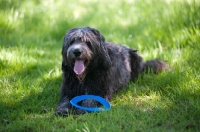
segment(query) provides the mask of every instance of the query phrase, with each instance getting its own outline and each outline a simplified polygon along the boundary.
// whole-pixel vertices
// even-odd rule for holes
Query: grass
[[[0,132],[13,131],[17,132],[26,131],[69,131],[86,132],[101,131],[105,132],[116,131],[142,131],[198,131],[200,128],[200,60],[200,0],[147,0],[101,1],[83,0],[75,1],[71,0],[67,1],[61,0],[56,1],[24,0],[19,1],[13,0],[0,0],[0,103]],[[74,27],[82,27],[89,26],[99,29],[108,41],[110,41],[138,49],[144,60],[159,58],[168,62],[170,66],[170,70],[157,75],[148,74],[138,78],[135,83],[131,83],[127,88],[117,93],[111,102],[113,108],[106,112],[88,114],[77,116],[70,115],[69,117],[65,118],[54,116],[54,111],[57,105],[59,98],[59,88],[61,84],[61,56],[62,38],[67,30]]]

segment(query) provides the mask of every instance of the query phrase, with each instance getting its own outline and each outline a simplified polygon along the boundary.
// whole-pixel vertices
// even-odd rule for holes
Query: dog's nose
[[[81,55],[81,51],[79,49],[75,49],[74,48],[73,53],[75,56],[75,57],[79,57]]]

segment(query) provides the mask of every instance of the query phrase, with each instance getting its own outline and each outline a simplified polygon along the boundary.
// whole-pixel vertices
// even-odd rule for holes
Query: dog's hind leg
[[[129,50],[131,69],[131,81],[133,81],[137,78],[140,73],[145,73],[152,72],[156,74],[157,74],[164,70],[168,68],[168,64],[167,64],[164,62],[160,60],[151,60],[144,62],[143,62],[142,58],[137,52],[137,50],[131,49]]]
[[[135,81],[135,80],[141,72],[143,68],[143,65],[142,58],[137,52],[137,50],[131,49],[129,49],[130,60],[131,70],[131,81]]]

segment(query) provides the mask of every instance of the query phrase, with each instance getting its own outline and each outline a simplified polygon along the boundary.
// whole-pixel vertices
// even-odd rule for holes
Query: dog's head
[[[105,40],[104,38],[99,31],[93,28],[87,27],[83,27],[85,28],[74,28],[68,31],[64,37],[62,53],[63,58],[63,62],[62,66],[71,68],[77,76],[80,81],[84,79],[87,74],[90,70],[95,70],[95,68],[107,69],[110,68],[111,64],[110,58],[107,50],[105,46]]]

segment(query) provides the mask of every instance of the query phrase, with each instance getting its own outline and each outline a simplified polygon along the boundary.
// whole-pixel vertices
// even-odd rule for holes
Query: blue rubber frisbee
[[[77,96],[73,98],[70,102],[74,107],[88,111],[96,112],[109,110],[111,107],[110,103],[106,100],[103,98],[99,96],[91,95],[80,95],[82,96]],[[81,106],[77,104],[77,103],[81,101],[85,100],[87,99],[92,99],[102,104],[103,108],[102,107],[98,108],[100,107],[95,107],[93,108]]]

